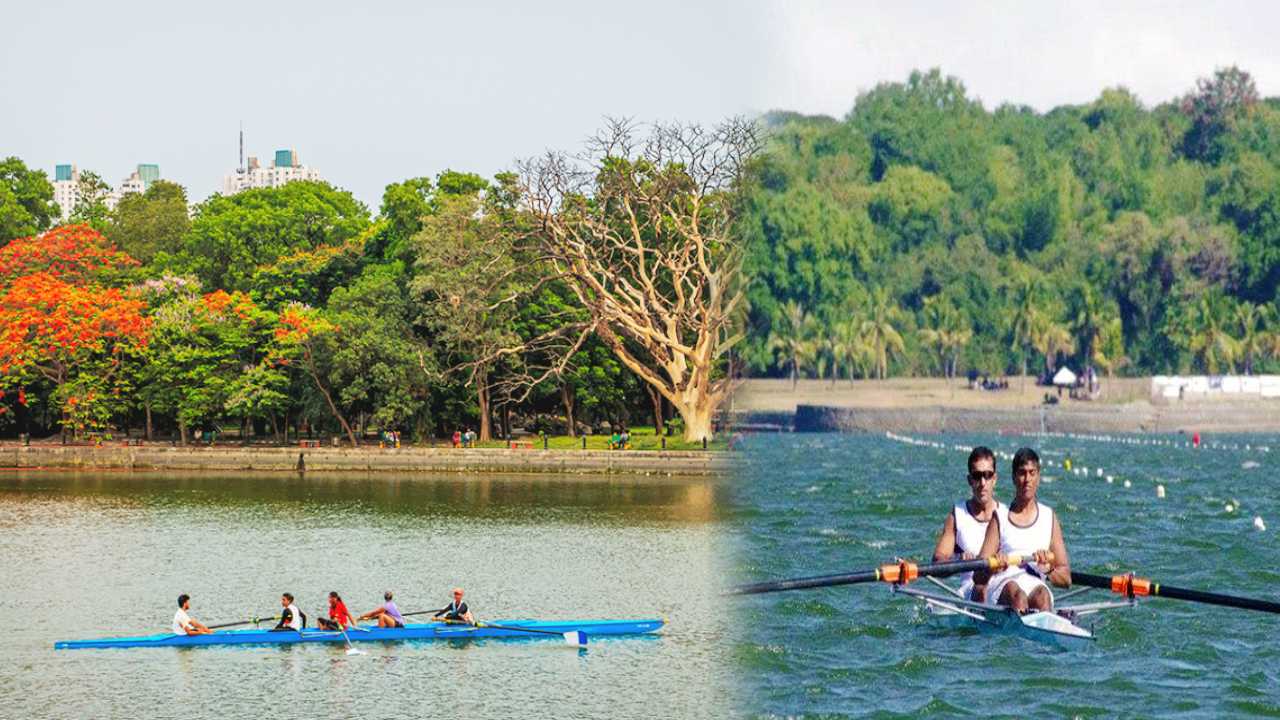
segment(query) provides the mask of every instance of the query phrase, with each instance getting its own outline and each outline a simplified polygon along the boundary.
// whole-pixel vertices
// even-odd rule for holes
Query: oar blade
[[[581,631],[568,631],[563,633],[564,637],[568,645],[575,647],[586,647],[588,642],[588,638],[586,633]]]

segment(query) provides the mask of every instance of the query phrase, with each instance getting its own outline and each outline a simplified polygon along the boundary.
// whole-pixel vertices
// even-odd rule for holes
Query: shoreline
[[[1045,405],[1040,400],[1055,391],[1010,377],[1008,389],[996,391],[971,390],[961,381],[936,378],[899,378],[834,383],[803,379],[793,387],[789,380],[747,380],[734,399],[732,414],[735,426],[746,429],[810,432],[1077,432],[1170,433],[1189,432],[1280,433],[1280,399],[1210,399],[1151,402],[1148,378],[1104,380],[1102,399],[1091,401],[1064,398],[1057,404]]]
[[[425,448],[376,449],[260,447],[192,447],[49,445],[37,444],[26,446],[7,444],[0,446],[0,468],[20,470],[52,469],[61,470],[103,469],[125,470],[236,471],[291,473],[368,472],[525,474],[714,476],[724,474],[732,463],[726,453],[713,451],[593,451]]]

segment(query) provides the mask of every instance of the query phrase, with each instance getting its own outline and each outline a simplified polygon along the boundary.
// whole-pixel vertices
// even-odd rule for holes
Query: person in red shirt
[[[355,621],[337,592],[330,592],[328,599],[329,607],[328,618],[320,618],[319,623],[324,629],[335,630],[355,624]]]

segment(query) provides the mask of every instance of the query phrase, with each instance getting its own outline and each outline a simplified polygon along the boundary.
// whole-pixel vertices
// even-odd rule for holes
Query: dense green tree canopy
[[[1219,371],[1246,367],[1245,353],[1230,353],[1232,336],[1250,337],[1249,369],[1280,367],[1270,349],[1280,328],[1273,319],[1280,265],[1280,102],[1259,98],[1251,77],[1235,67],[1216,71],[1177,101],[1149,109],[1125,88],[1104,89],[1094,102],[1039,113],[1009,104],[988,111],[956,80],[936,70],[914,73],[903,83],[885,83],[859,96],[844,120],[773,112],[770,152],[742,230],[749,243],[751,338],[743,354],[757,373],[816,375],[832,367],[853,374],[925,373],[973,370],[996,373],[1053,368],[1059,361],[1114,372]],[[817,326],[796,334],[799,312]],[[903,312],[896,318],[885,313],[881,296]],[[891,328],[901,336],[901,350],[886,331]]]
[[[30,169],[17,157],[8,157],[0,162],[0,244],[16,238],[31,236],[48,228],[59,213],[54,197],[53,187],[44,172]]]

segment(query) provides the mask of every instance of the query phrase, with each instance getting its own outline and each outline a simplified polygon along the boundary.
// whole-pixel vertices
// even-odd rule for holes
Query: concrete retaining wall
[[[0,466],[27,468],[107,468],[185,470],[350,471],[621,474],[668,473],[674,475],[713,475],[728,469],[730,459],[722,452],[588,451],[426,448],[405,448],[393,450],[310,448],[246,448],[225,447],[204,448],[36,445],[29,447],[7,445],[0,447]]]
[[[1245,406],[1225,406],[1203,405],[1176,407],[1153,406],[1147,403],[1132,403],[1123,405],[1069,406],[1049,406],[1019,409],[970,409],[935,406],[912,408],[870,408],[799,405],[795,415],[795,430],[801,432],[865,431],[874,432],[989,432],[1002,431],[1025,432],[1172,432],[1183,431],[1242,432],[1280,432],[1280,403],[1255,403]]]

